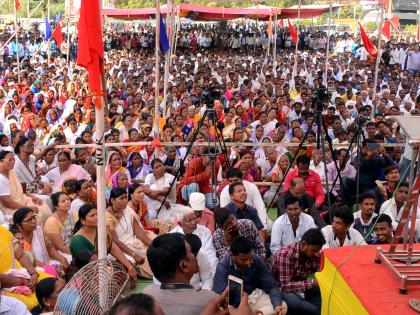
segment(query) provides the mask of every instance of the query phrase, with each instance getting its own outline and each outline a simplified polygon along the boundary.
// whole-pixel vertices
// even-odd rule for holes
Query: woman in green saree
[[[74,261],[76,261],[87,254],[97,254],[97,210],[95,205],[89,204],[84,204],[79,210],[79,219],[75,226],[75,230],[69,246],[70,251]],[[108,231],[107,236],[107,251],[126,268],[131,279],[134,283],[137,279],[137,273],[135,268],[125,256],[117,244],[113,243],[112,238]],[[91,257],[96,257],[96,255],[91,255]]]

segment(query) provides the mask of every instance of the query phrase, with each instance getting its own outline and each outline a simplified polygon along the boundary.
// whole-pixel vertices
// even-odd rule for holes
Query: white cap
[[[194,211],[204,211],[205,207],[205,195],[201,193],[197,192],[193,192],[192,194],[191,192],[189,199],[189,203],[191,207]]]

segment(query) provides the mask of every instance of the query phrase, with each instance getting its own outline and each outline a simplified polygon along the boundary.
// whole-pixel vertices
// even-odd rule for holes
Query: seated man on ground
[[[156,237],[153,241],[147,252],[147,257],[155,277],[161,282],[160,286],[153,284],[144,289],[144,293],[151,295],[162,308],[165,314],[178,315],[196,315],[200,313],[211,299],[218,296],[214,293],[205,289],[197,291],[190,283],[192,276],[198,272],[197,262],[189,244],[185,240],[184,234],[176,233],[170,233]]]
[[[315,207],[319,208],[324,202],[325,198],[324,190],[321,182],[319,174],[309,169],[310,162],[310,158],[306,155],[302,155],[297,158],[296,162],[297,168],[290,170],[285,179],[284,186],[284,190],[287,191],[291,187],[291,183],[293,179],[298,178],[302,178],[305,184],[306,190],[305,190],[315,201]]]
[[[236,182],[241,182],[245,187],[247,193],[246,204],[256,209],[259,217],[264,227],[267,231],[271,231],[272,222],[267,216],[267,211],[263,200],[257,186],[253,183],[242,179],[243,175],[242,171],[237,168],[232,168],[228,170],[226,176],[229,184],[222,189],[220,196],[220,206],[224,207],[232,201],[229,194],[229,186]]]
[[[263,242],[260,237],[257,229],[252,221],[245,219],[241,219],[237,220],[235,216],[226,208],[220,208],[215,211],[216,230],[213,236],[213,243],[219,260],[230,253],[230,245],[237,237],[241,236],[251,241],[253,245],[254,253],[258,255],[264,259],[266,256],[266,250]]]
[[[313,218],[309,215],[302,212],[302,207],[299,199],[293,196],[289,196],[284,202],[286,209],[286,213],[281,216],[274,222],[271,237],[270,249],[273,255],[281,248],[299,241],[304,233],[308,230],[316,227]]]
[[[374,211],[375,211],[376,199],[374,194],[367,192],[360,195],[358,202],[359,210],[354,213],[354,222],[351,226],[360,233],[365,239],[366,243],[370,244],[373,240],[374,236],[374,227],[375,219],[377,215]]]
[[[220,295],[228,287],[228,276],[232,275],[244,280],[243,287],[244,291],[248,294],[248,300],[253,311],[259,311],[266,315],[274,314],[285,315],[287,312],[287,305],[282,300],[282,295],[274,280],[272,274],[268,271],[264,261],[261,257],[252,253],[252,242],[246,238],[238,237],[230,244],[231,254],[226,256],[219,262],[214,279],[213,290]]]
[[[197,219],[194,210],[189,207],[183,207],[180,211],[179,216],[179,220],[178,225],[169,232],[172,233],[179,233],[187,235],[191,234],[195,234],[200,238],[202,246],[201,245],[201,250],[207,257],[210,263],[213,272],[213,274],[215,270],[218,262],[216,255],[216,251],[213,245],[213,241],[211,233],[209,229],[202,225],[197,224]]]
[[[392,243],[393,235],[392,224],[392,220],[389,216],[385,214],[382,214],[375,220],[376,222],[374,231],[376,235],[377,236],[373,239],[372,244],[390,244]]]
[[[189,203],[191,207],[194,211],[196,215],[198,222],[199,225],[202,225],[209,229],[211,233],[213,233],[215,228],[214,214],[213,211],[212,211],[205,207],[205,195],[201,193],[197,192],[195,192],[190,195],[189,199]]]
[[[280,195],[277,207],[277,215],[278,217],[286,213],[285,202],[286,199],[291,196],[298,198],[300,202],[302,208],[302,212],[311,215],[318,227],[322,228],[327,225],[321,217],[318,209],[315,205],[314,199],[306,192],[305,183],[302,178],[296,178],[291,181],[291,185],[289,189]]]
[[[394,196],[390,199],[384,202],[381,206],[380,210],[380,214],[387,214],[391,218],[392,222],[393,230],[395,231],[401,218],[402,212],[404,210],[406,202],[408,198],[409,194],[409,184],[406,182],[401,182],[395,192]],[[420,220],[420,211],[417,211],[417,220]]]
[[[325,243],[324,248],[333,248],[346,246],[359,245],[367,245],[362,235],[358,231],[351,227],[351,226],[354,221],[354,217],[352,211],[352,209],[347,206],[341,206],[334,209],[333,214],[332,225],[329,225],[323,228],[322,231],[326,240],[326,245]]]
[[[318,315],[321,313],[321,297],[318,282],[313,276],[320,268],[320,252],[325,242],[325,238],[319,229],[312,228],[305,232],[300,241],[280,249],[274,256],[271,262],[271,270],[276,281],[282,290],[284,299],[288,305],[289,309],[289,314],[299,314]]]
[[[237,182],[229,185],[229,194],[232,201],[224,207],[229,210],[238,219],[248,219],[252,221],[255,225],[259,231],[261,239],[265,242],[268,238],[268,234],[266,229],[265,229],[258,216],[256,209],[246,204],[247,194],[245,187],[242,182]]]

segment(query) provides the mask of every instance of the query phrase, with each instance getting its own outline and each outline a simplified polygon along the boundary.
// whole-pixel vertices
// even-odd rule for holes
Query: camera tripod
[[[197,156],[201,155],[209,157],[212,168],[211,184],[213,192],[212,193],[212,200],[214,205],[218,204],[217,203],[216,190],[217,192],[217,158],[219,154],[223,154],[228,168],[230,168],[229,158],[227,149],[222,134],[218,131],[217,120],[217,116],[213,106],[209,106],[205,111],[203,115],[198,123],[197,129],[195,130],[190,143],[188,147],[185,155],[181,162],[181,165],[185,165],[185,162],[190,155],[194,155]],[[207,154],[197,154],[192,152],[193,147],[196,142],[198,134],[206,119],[208,117],[209,125],[209,129],[208,146],[209,150]],[[178,168],[174,178],[170,185],[168,192],[165,195],[158,210],[157,211],[158,215],[169,194],[171,190],[175,184],[178,180],[181,174],[181,168]],[[210,131],[212,127],[214,130],[214,137],[211,139]],[[220,152],[218,152],[217,148],[220,148]]]

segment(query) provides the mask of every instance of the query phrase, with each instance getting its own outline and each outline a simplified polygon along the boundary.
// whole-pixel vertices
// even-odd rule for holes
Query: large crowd
[[[124,298],[111,309],[111,314],[202,314],[320,314],[322,302],[319,285],[314,275],[320,268],[320,253],[323,248],[390,243],[407,200],[413,173],[409,171],[416,163],[406,135],[393,116],[420,116],[420,45],[411,38],[394,38],[384,43],[378,74],[378,86],[374,86],[375,64],[364,49],[359,36],[348,33],[331,35],[328,65],[326,61],[326,32],[303,27],[299,35],[297,56],[288,28],[279,28],[276,33],[277,56],[273,59],[268,33],[234,25],[222,30],[216,26],[192,26],[178,32],[176,53],[169,68],[167,96],[162,79],[159,83],[159,94],[155,96],[154,67],[154,29],[144,25],[121,30],[109,26],[104,33],[106,95],[104,140],[107,145],[105,187],[97,186],[95,144],[103,135],[97,135],[95,109],[87,84],[87,72],[76,65],[77,43],[75,36],[58,47],[50,41],[51,55],[42,44],[43,34],[36,28],[19,33],[19,42],[0,47],[0,273],[0,314],[45,314],[53,311],[65,285],[81,268],[98,259],[96,194],[98,190],[106,189],[107,252],[126,269],[133,287],[141,276],[154,282],[141,293]],[[225,305],[229,275],[243,279],[242,303],[236,308]],[[203,142],[189,150],[179,142]],[[155,119],[155,97],[159,102],[159,119]],[[214,105],[214,117],[203,114]],[[4,44],[9,33],[5,29],[0,42]],[[143,141],[150,145],[137,145]]]

